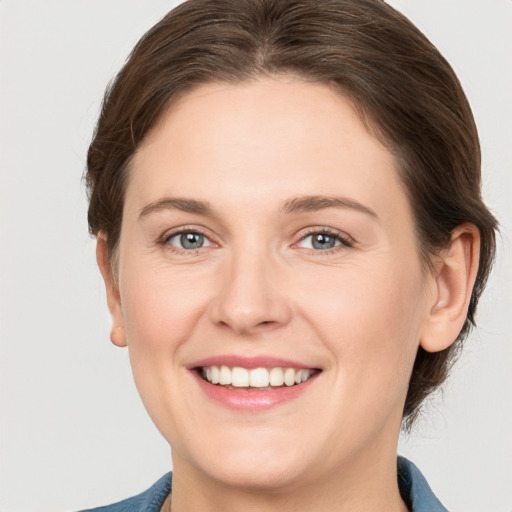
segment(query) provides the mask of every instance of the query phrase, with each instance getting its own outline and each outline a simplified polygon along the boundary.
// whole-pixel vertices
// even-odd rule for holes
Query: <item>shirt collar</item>
[[[406,503],[412,512],[448,512],[447,510],[436,497],[432,491],[425,478],[417,467],[411,462],[404,457],[398,456],[398,482],[400,491],[402,498]]]

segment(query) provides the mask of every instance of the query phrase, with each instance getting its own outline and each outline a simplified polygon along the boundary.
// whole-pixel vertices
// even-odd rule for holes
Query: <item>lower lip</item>
[[[316,380],[318,374],[313,375],[306,381],[298,385],[278,387],[261,390],[233,389],[220,385],[215,385],[208,382],[201,378],[197,372],[192,371],[200,387],[209,398],[229,408],[244,411],[257,412],[269,409],[297,398],[310,388],[311,384]]]

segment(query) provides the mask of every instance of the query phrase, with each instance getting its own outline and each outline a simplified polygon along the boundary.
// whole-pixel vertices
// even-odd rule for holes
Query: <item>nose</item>
[[[223,272],[219,272],[219,292],[211,305],[210,312],[212,322],[219,326],[231,329],[235,334],[248,336],[264,331],[272,330],[285,325],[290,321],[292,312],[290,302],[286,296],[286,286],[282,270],[275,258],[263,251],[255,252],[247,249],[231,255],[224,263]]]

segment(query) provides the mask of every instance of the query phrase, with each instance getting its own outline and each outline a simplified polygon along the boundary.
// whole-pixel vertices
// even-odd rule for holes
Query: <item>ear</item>
[[[480,243],[480,232],[475,225],[467,223],[459,226],[452,232],[450,246],[442,252],[436,266],[433,277],[433,286],[428,315],[423,329],[420,344],[426,352],[436,352],[447,348],[455,341],[464,325],[479,265]]]
[[[107,303],[112,319],[112,325],[110,334],[111,342],[120,347],[127,346],[124,325],[124,320],[122,312],[119,290],[117,285],[112,278],[111,265],[110,263],[106,238],[103,234],[99,234],[97,238],[96,253],[97,263],[104,281],[106,289]]]

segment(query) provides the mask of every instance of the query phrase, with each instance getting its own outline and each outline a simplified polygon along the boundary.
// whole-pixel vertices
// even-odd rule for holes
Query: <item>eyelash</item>
[[[354,247],[354,240],[338,231],[331,228],[321,227],[317,228],[310,228],[306,233],[301,235],[299,240],[292,245],[295,246],[309,237],[315,235],[326,235],[340,242],[340,244],[330,249],[307,249],[311,254],[318,255],[325,255],[332,254],[344,249]],[[202,230],[196,227],[186,227],[186,226],[174,231],[164,234],[158,242],[163,247],[167,247],[176,254],[184,255],[182,254],[193,255],[198,254],[203,247],[195,249],[183,249],[170,244],[169,241],[173,238],[180,235],[193,233],[201,235],[207,239],[213,247],[218,245],[211,241],[209,236]]]
[[[179,255],[194,255],[199,253],[202,248],[192,249],[183,249],[170,244],[169,241],[173,238],[180,235],[185,234],[197,234],[201,235],[206,239],[214,246],[216,245],[204,231],[199,228],[195,227],[186,227],[186,226],[174,231],[164,234],[158,242],[162,247],[166,247],[172,252]]]
[[[332,254],[344,249],[354,247],[354,240],[341,232],[338,231],[331,228],[321,227],[322,228],[317,227],[313,228],[310,228],[306,233],[301,235],[300,240],[293,245],[295,245],[314,235],[326,235],[335,239],[335,240],[340,242],[340,244],[330,249],[307,249],[311,255],[327,255]]]

